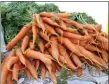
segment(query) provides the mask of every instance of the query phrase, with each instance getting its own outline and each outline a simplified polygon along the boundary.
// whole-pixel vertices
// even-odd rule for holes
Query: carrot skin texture
[[[12,80],[12,72],[9,72],[8,76],[7,77],[7,83],[10,84],[14,84]]]
[[[17,43],[18,42],[27,34],[27,31],[28,33],[31,28],[31,26],[32,25],[28,24],[26,25],[25,25],[15,37],[10,41],[6,47],[6,50],[11,50]]]

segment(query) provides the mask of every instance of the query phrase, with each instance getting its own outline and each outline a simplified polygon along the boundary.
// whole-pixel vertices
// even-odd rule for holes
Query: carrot
[[[26,75],[29,80],[31,79],[31,75],[30,71],[26,68],[25,67],[24,71]]]
[[[19,63],[15,63],[17,64],[14,64],[13,69],[13,80],[15,80],[18,84],[18,79],[20,68],[20,67]]]
[[[50,17],[48,18],[53,17],[54,17],[54,14],[50,12],[42,12],[41,11],[40,16],[45,17]]]
[[[45,29],[42,19],[39,14],[35,14],[35,18],[37,22],[38,26],[38,27],[42,29],[43,33],[45,32]]]
[[[59,59],[59,61],[65,64],[67,64],[67,62],[64,56],[60,56]]]
[[[63,35],[65,37],[73,39],[82,40],[87,40],[91,38],[88,36],[83,36],[75,34],[68,32],[64,32]]]
[[[77,72],[77,76],[79,77],[83,74],[82,70],[82,67],[78,67]]]
[[[40,35],[45,41],[50,42],[49,38],[46,33],[45,35],[41,30],[39,34],[40,34]]]
[[[28,47],[29,41],[29,37],[26,35],[23,39],[21,46],[21,49],[24,54],[25,49]]]
[[[52,21],[51,19],[46,17],[42,17],[42,20],[46,23],[53,26],[60,27],[57,23]]]
[[[40,60],[36,60],[36,69],[37,71],[40,65]]]
[[[12,80],[12,72],[9,72],[8,76],[7,77],[7,83],[10,84],[14,84]]]
[[[15,56],[15,52],[13,51],[11,51],[4,59],[1,65],[1,72],[2,70],[2,69],[6,63],[11,57]]]
[[[67,28],[64,22],[61,20],[60,23],[60,27],[62,30],[66,30]]]
[[[73,54],[72,56],[71,54],[72,59],[77,66],[78,67],[82,67],[82,63],[77,55]]]
[[[98,35],[96,39],[99,41],[104,43],[108,43],[108,39],[102,36]]]
[[[41,65],[41,74],[43,81],[46,77],[46,68],[44,64],[42,62]]]
[[[35,50],[35,46],[33,46],[33,42],[29,42],[29,48],[33,50]]]
[[[55,73],[51,72],[52,73],[48,72],[49,75],[54,84],[57,84],[56,76]]]
[[[45,23],[44,25],[46,29],[50,34],[58,36],[58,35],[55,31],[53,27]]]
[[[38,76],[35,68],[33,64],[32,66],[32,64],[27,58],[26,60],[26,64],[28,69],[33,77],[36,79],[38,78]]]
[[[41,52],[43,53],[45,48],[44,44],[42,40],[40,40],[38,44],[38,46]]]
[[[61,67],[62,68],[59,64],[55,62],[56,68],[58,71],[61,71]]]
[[[25,25],[15,37],[10,41],[6,47],[7,50],[11,50],[17,43],[18,42],[27,34],[27,31],[28,33],[31,28],[31,24],[26,24],[28,25]]]
[[[20,48],[17,48],[16,53],[17,56],[23,65],[24,64],[26,67],[26,58],[25,57],[22,53]]]
[[[73,70],[76,70],[77,68],[72,62],[69,57],[69,56],[64,47],[60,44],[58,44],[58,48],[61,56],[65,57],[66,62],[67,61],[66,65]]]
[[[95,31],[96,30],[93,25],[89,24],[85,24],[81,26],[84,26],[82,27],[86,29]]]
[[[50,46],[50,42],[48,42],[45,44],[45,48],[49,48]]]
[[[52,72],[55,73],[56,73],[56,66],[54,62],[52,62]]]
[[[108,53],[104,50],[103,49],[101,54],[103,55],[101,55],[103,59],[107,64],[108,60]]]
[[[51,72],[51,66],[52,62],[51,59],[50,59],[44,56],[46,55],[39,52],[28,49],[27,51],[26,49],[25,56],[29,58],[38,59],[42,61],[46,66],[49,71]]]
[[[33,47],[35,43],[37,38],[38,31],[36,25],[36,23],[34,22],[32,23],[32,27],[33,39]]]
[[[77,29],[72,29],[74,28],[67,27],[66,31],[69,32],[73,33],[77,32]]]
[[[7,67],[9,71],[12,66],[14,64],[18,62],[19,62],[19,58],[15,56],[11,57],[7,62]]]
[[[67,17],[72,16],[72,14],[64,13],[58,13],[58,16],[62,18],[69,18]]]
[[[98,25],[95,25],[96,30],[99,32],[101,32],[102,26],[101,24],[96,24]]]
[[[63,32],[64,34],[63,30],[58,27],[56,27],[55,30],[56,32],[62,36],[63,36]]]
[[[84,29],[82,28],[84,27],[75,21],[65,18],[61,18],[64,22],[72,25],[80,29]]]
[[[3,68],[2,67],[1,78],[1,84],[6,84],[7,76],[9,72],[9,71],[6,64],[5,64]]]

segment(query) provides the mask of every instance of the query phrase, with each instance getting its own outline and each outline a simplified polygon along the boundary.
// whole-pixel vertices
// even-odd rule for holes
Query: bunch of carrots
[[[56,77],[56,71],[60,71],[63,67],[64,68],[68,70],[71,75],[74,71],[77,71],[77,76],[79,76],[79,77],[83,74],[82,67],[84,63],[87,63],[88,65],[96,67],[97,70],[100,71],[104,68],[108,69],[108,35],[100,29],[103,27],[99,24],[95,25],[91,24],[81,24],[67,18],[72,15],[71,14],[65,13],[63,13],[43,12],[39,14],[35,14],[34,13],[32,22],[29,23],[23,26],[23,27],[17,35],[10,41],[6,47],[7,50],[11,50],[10,52],[5,58],[2,63],[1,82],[2,80],[1,84],[13,84],[13,80],[14,80],[18,83],[19,76],[19,72],[24,71],[28,79],[32,79],[30,78],[33,77],[36,79],[38,78],[38,74],[37,70],[40,68],[41,69],[41,73],[42,79],[46,79],[46,73],[48,70],[48,73],[50,77],[54,84],[58,83],[57,82]]]

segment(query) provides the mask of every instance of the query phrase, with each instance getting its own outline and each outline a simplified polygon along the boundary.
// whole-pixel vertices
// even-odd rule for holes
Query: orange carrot
[[[13,80],[15,80],[18,84],[18,78],[20,69],[20,65],[21,64],[18,63],[14,64],[13,69]]]
[[[40,65],[40,60],[36,60],[36,69],[37,71]]]
[[[66,62],[67,61],[66,65],[73,70],[77,69],[77,68],[72,62],[69,57],[69,56],[64,47],[60,44],[58,44],[59,51],[61,56],[65,57]]]
[[[45,34],[41,31],[40,30],[40,35],[45,41],[50,42],[49,37],[48,38],[47,34]]]
[[[62,18],[66,18],[70,16],[72,16],[72,14],[64,13],[58,13],[58,16]]]
[[[36,25],[36,23],[34,22],[32,23],[32,27],[33,39],[33,47],[35,43],[37,38],[38,31]]]
[[[10,84],[14,84],[12,80],[12,72],[9,72],[8,76],[7,77],[7,83]]]
[[[40,40],[38,44],[38,46],[41,52],[43,53],[45,48],[43,41]]]
[[[23,65],[24,64],[26,67],[26,61],[25,57],[22,53],[20,48],[17,48],[16,53],[17,56]]]
[[[53,26],[60,27],[57,23],[52,21],[50,18],[44,17],[42,19],[44,22],[49,24]]]
[[[39,52],[28,49],[27,51],[26,49],[25,56],[29,58],[38,59],[42,61],[46,66],[49,71],[51,72],[51,66],[52,62],[51,59],[50,59],[44,56],[46,55]]]
[[[2,67],[1,78],[1,84],[6,84],[7,76],[9,72],[9,71],[6,64],[5,64],[3,68]]]
[[[43,33],[45,32],[45,29],[42,19],[39,14],[35,14],[36,22],[37,20],[38,27],[42,29]]]
[[[94,30],[95,31],[96,30],[93,25],[89,24],[82,25],[83,27],[84,28],[90,30]]]
[[[82,67],[82,63],[79,58],[79,57],[74,54],[70,56],[72,57],[72,59],[77,66],[78,67]]]
[[[102,50],[102,55],[101,55],[103,59],[107,64],[108,61],[108,53],[104,50]]]
[[[67,28],[64,22],[61,20],[60,23],[60,27],[62,30],[66,30]]]
[[[1,65],[1,71],[2,69],[6,63],[11,57],[15,56],[15,52],[13,51],[11,51],[4,59]]]
[[[19,58],[15,56],[11,57],[7,62],[7,67],[9,71],[12,66],[14,64],[18,62],[19,62]]]
[[[31,79],[31,75],[30,71],[26,68],[25,67],[24,71],[26,75],[29,80]]]
[[[56,76],[55,73],[51,72],[53,73],[48,72],[49,75],[54,84],[57,84]]]
[[[99,41],[104,43],[108,43],[108,39],[102,36],[98,35],[96,39]]]
[[[28,25],[25,25],[15,37],[10,41],[6,47],[7,50],[11,50],[17,43],[18,42],[27,34],[27,31],[28,33],[31,28],[31,24],[26,24]]]
[[[83,74],[82,70],[82,67],[78,67],[77,72],[77,76],[79,77]]]
[[[76,22],[76,21],[65,18],[61,18],[63,21],[76,27],[82,29],[83,27],[83,26]]]
[[[41,11],[40,16],[45,17],[53,17],[55,15],[53,13],[49,12],[42,12]]]
[[[42,62],[41,65],[41,74],[43,81],[46,77],[46,68],[44,64]]]
[[[61,67],[62,68],[59,64],[55,63],[56,67],[57,70],[60,71],[61,71]]]
[[[54,62],[52,62],[52,72],[55,73],[56,73],[56,66]]]
[[[62,36],[63,36],[63,32],[64,34],[63,30],[58,27],[56,27],[55,30],[56,32]]]
[[[64,31],[63,36],[68,38],[81,40],[87,40],[91,38],[88,36],[83,36],[75,34],[69,32],[65,32]]]
[[[28,69],[33,77],[36,79],[38,78],[38,75],[36,70],[34,66],[35,65],[31,65],[33,64],[27,59],[26,60],[26,64]]]
[[[35,50],[35,46],[33,46],[33,42],[29,42],[29,48],[33,50]]]
[[[29,37],[26,35],[23,40],[21,45],[21,49],[24,54],[25,49],[28,47],[29,41]]]
[[[73,33],[77,32],[77,29],[72,29],[74,28],[67,27],[66,31],[69,32]]]
[[[53,27],[45,23],[44,25],[46,29],[50,34],[58,36],[58,35],[55,31]]]

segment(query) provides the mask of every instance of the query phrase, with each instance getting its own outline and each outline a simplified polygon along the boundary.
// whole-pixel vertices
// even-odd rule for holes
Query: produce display
[[[99,72],[103,69],[108,69],[108,35],[104,32],[102,30],[102,25],[98,24],[83,24],[75,21],[68,17],[72,16],[73,15],[69,13],[65,13],[45,12],[40,12],[42,13],[37,13],[32,15],[32,21],[23,26],[17,35],[7,44],[6,49],[11,51],[8,56],[5,57],[2,63],[1,82],[2,80],[1,84],[10,83],[12,84],[14,82],[11,80],[15,80],[18,84],[19,77],[19,73],[23,71],[30,80],[32,76],[34,78],[37,80],[38,76],[38,69],[40,68],[42,79],[45,79],[46,75],[47,72],[54,84],[58,83],[57,80],[56,75],[56,71],[61,71],[64,67],[64,69],[68,70],[70,76],[72,73],[76,71],[77,72],[77,76],[79,77],[83,74],[82,70],[84,62],[85,63],[86,63],[90,66],[91,66],[95,67]]]

